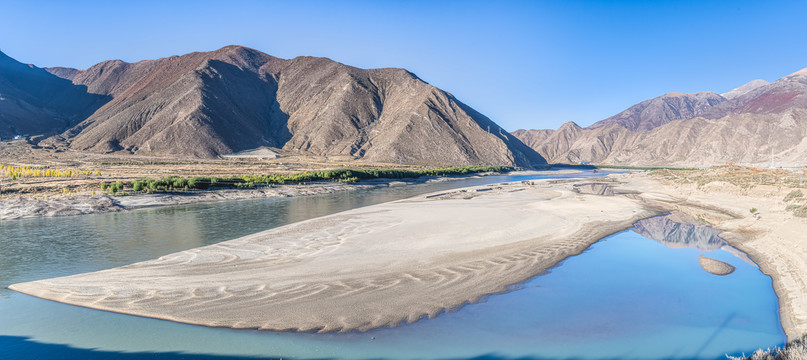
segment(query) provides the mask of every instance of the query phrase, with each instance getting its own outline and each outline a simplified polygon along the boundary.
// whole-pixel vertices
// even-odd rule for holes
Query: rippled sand
[[[649,206],[639,197],[630,195],[603,196],[575,191],[584,181],[549,180],[535,181],[533,186],[518,183],[461,189],[362,208],[277,228],[226,242],[172,254],[153,260],[104,271],[11,285],[12,289],[31,295],[80,306],[201,325],[279,330],[320,331],[364,330],[418,320],[477,300],[483,295],[506,291],[509,286],[545,271],[567,257],[579,253],[603,237],[631,226],[635,221],[661,213],[661,208]]]

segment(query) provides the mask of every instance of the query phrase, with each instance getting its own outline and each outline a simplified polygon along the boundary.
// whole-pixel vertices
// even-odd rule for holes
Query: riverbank
[[[355,183],[331,182],[327,181],[313,182],[302,185],[282,185],[262,186],[246,189],[217,189],[147,194],[138,193],[116,196],[103,193],[96,194],[86,191],[76,194],[7,195],[0,199],[0,220],[11,220],[25,218],[81,215],[132,210],[147,207],[183,205],[222,201],[231,201],[281,197],[306,196],[357,190],[411,185],[424,183],[450,181],[498,174],[493,172],[469,175],[436,177],[432,176],[404,179],[370,179]],[[578,172],[574,170],[545,170],[541,174],[568,174]],[[522,171],[517,174],[532,174],[537,172]]]
[[[506,291],[509,285],[519,283],[582,251],[603,237],[631,226],[636,220],[662,213],[627,195],[604,196],[579,193],[573,185],[582,182],[558,179],[523,183],[460,189],[362,208],[286,226],[218,244],[164,256],[159,259],[93,273],[12,285],[12,289],[52,300],[99,309],[202,325],[279,330],[322,331],[367,330],[435,316],[489,294]]]
[[[686,175],[652,172],[616,175],[590,180],[559,179],[453,190],[360,209],[295,224],[229,241],[111,270],[15,285],[13,289],[41,297],[88,307],[196,324],[281,330],[330,331],[363,330],[409,322],[478,300],[481,296],[502,291],[553,266],[609,234],[631,226],[637,220],[676,209],[726,232],[721,235],[733,246],[745,251],[771,279],[779,300],[782,326],[790,339],[800,338],[807,328],[807,258],[798,239],[807,229],[807,220],[798,216],[799,198],[792,188],[779,184],[735,184],[725,181],[729,175],[718,172],[705,181],[702,173],[690,172]]]
[[[638,193],[640,197],[660,206],[686,213],[723,231],[721,236],[733,246],[747,253],[751,259],[759,265],[761,271],[772,278],[774,289],[779,299],[779,308],[782,325],[790,340],[800,339],[807,331],[807,249],[803,245],[804,235],[807,231],[807,219],[797,215],[804,199],[798,195],[800,183],[798,175],[788,177],[788,172],[725,167],[694,172],[679,173],[664,171],[617,175],[610,177],[623,183],[621,189]],[[745,176],[747,172],[754,172],[753,177]]]

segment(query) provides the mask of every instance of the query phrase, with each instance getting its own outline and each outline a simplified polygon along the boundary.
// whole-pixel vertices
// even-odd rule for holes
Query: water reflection
[[[657,241],[671,248],[690,248],[708,251],[723,250],[748,263],[755,267],[759,266],[750,259],[746,253],[728,244],[720,235],[722,231],[705,224],[690,216],[679,212],[673,212],[666,215],[645,219],[636,223],[633,231],[643,236]]]
[[[700,223],[695,219],[685,214],[677,212],[674,212],[667,215],[650,218],[639,221],[635,225],[634,231],[646,237],[654,240],[673,248],[679,248],[686,247],[699,249],[707,251],[717,250],[728,243],[718,236],[722,231]]]

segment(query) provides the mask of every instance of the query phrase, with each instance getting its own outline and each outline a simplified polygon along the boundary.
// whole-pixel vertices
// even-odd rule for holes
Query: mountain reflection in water
[[[654,217],[642,220],[636,223],[633,231],[643,236],[657,241],[671,248],[693,248],[705,251],[712,251],[722,249],[751,264],[757,266],[745,253],[731,246],[720,235],[723,231],[701,223],[696,219],[688,215],[678,212],[673,212],[667,215]]]

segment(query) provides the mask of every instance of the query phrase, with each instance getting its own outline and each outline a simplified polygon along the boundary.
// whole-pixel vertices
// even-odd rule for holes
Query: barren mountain
[[[584,129],[572,123],[564,124],[541,142],[530,144],[551,163],[569,163],[588,162],[605,164],[704,166],[723,164],[727,162],[758,165],[770,165],[772,151],[776,166],[801,166],[807,156],[807,78],[807,70],[803,70],[766,85],[758,83],[735,93],[730,98],[713,106],[699,115],[686,119],[673,120],[651,129],[642,131],[632,131],[618,122]],[[532,133],[545,134],[546,130],[528,130],[519,132],[518,136],[526,140],[534,139]]]
[[[721,94],[721,96],[725,98],[730,100],[745,94],[759,87],[764,86],[770,84],[769,82],[761,79],[757,79],[749,82],[743,85],[728,92]]]
[[[300,57],[289,60],[281,59],[245,47],[229,46],[219,50],[133,63],[116,60],[103,62],[84,70],[53,68],[48,71],[85,87],[92,93],[108,96],[113,99],[63,135],[72,148],[92,151],[192,157],[209,157],[262,146],[277,147],[286,151],[322,155],[348,155],[372,161],[438,165],[451,164],[514,164],[525,166],[546,164],[543,158],[483,115],[457,100],[452,95],[430,85],[403,69],[358,69],[324,58]]]
[[[784,77],[770,84],[759,86],[716,106],[703,117],[717,118],[732,114],[750,113],[755,114],[775,114],[782,113],[790,109],[796,109],[807,108],[807,68]]]
[[[531,130],[519,129],[512,132],[512,135],[516,137],[522,141],[526,145],[534,148],[535,146],[539,145],[545,141],[556,130],[547,129],[549,130]]]
[[[620,125],[632,131],[639,131],[650,130],[675,120],[694,118],[708,112],[716,105],[727,100],[714,92],[700,92],[695,94],[669,93],[656,98],[644,101],[629,108],[622,112],[607,119],[592,124],[589,128],[596,128],[614,124]]]
[[[75,85],[68,81],[53,75],[42,69],[21,63],[0,52],[0,138],[8,138],[18,135],[39,134],[63,130],[90,114],[106,101],[106,97],[87,93],[86,87]]]

